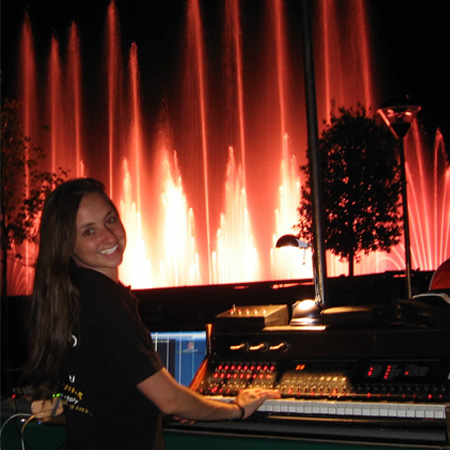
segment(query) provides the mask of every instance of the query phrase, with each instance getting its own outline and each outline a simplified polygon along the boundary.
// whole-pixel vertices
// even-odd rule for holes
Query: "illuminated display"
[[[372,361],[366,371],[366,381],[383,382],[392,382],[396,383],[415,382],[424,383],[432,381],[435,370],[437,366],[437,361],[433,360],[425,361],[391,361],[382,360],[378,361]]]
[[[155,348],[167,370],[172,374],[176,381],[185,386],[189,386],[192,379],[199,367],[206,354],[206,333],[203,331],[187,331],[183,332],[152,332],[151,334]]]

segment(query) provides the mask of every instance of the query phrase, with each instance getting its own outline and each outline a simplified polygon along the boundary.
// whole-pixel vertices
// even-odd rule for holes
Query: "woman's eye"
[[[93,229],[86,229],[83,233],[84,236],[91,236],[93,233]]]
[[[116,222],[117,218],[116,220],[116,217],[109,217],[106,222],[107,224],[111,224]]]

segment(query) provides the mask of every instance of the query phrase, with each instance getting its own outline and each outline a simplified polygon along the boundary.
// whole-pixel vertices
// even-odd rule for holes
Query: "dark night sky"
[[[378,59],[381,66],[385,61],[386,87],[386,100],[400,96],[410,95],[411,99],[422,105],[423,109],[419,117],[431,128],[439,126],[448,140],[450,128],[450,114],[448,106],[450,99],[450,71],[449,56],[450,30],[448,23],[450,16],[450,2],[443,0],[432,0],[428,2],[388,1],[369,1],[379,9],[378,18],[379,25],[376,29],[375,43],[379,49]]]
[[[378,51],[374,54],[375,66],[385,78],[380,90],[383,101],[408,95],[424,107],[420,116],[428,128],[440,127],[448,141],[450,126],[450,115],[448,106],[450,101],[450,79],[449,60],[450,28],[448,24],[450,17],[450,2],[446,0],[430,0],[426,2],[412,2],[408,0],[366,0],[373,23],[372,38]],[[18,33],[22,22],[24,7],[29,6],[34,34],[38,43],[37,52],[47,53],[51,34],[54,30],[58,36],[65,38],[71,21],[75,20],[78,24],[82,41],[82,51],[85,56],[90,54],[93,62],[98,56],[98,49],[102,44],[105,17],[109,0],[85,0],[61,2],[46,0],[7,0],[2,2],[2,96],[11,95],[10,86],[15,77],[14,68],[16,62]],[[185,0],[117,0],[123,42],[125,46],[136,40],[139,48],[141,69],[147,83],[147,95],[157,97],[160,90],[167,88],[166,82],[176,75],[176,65],[180,58],[185,5]],[[208,17],[218,14],[222,1],[209,0],[201,4],[207,8]],[[299,10],[297,0],[286,0],[292,21]],[[251,11],[254,6],[263,4],[263,0],[244,0],[245,7]],[[151,58],[145,58],[146,54],[152,54]]]

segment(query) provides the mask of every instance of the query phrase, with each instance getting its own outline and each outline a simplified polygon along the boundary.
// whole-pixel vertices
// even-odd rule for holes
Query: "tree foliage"
[[[1,116],[1,238],[3,281],[3,292],[6,288],[6,269],[9,255],[20,259],[24,256],[19,252],[20,245],[25,241],[33,242],[37,235],[37,220],[47,196],[66,176],[67,172],[60,168],[57,173],[41,170],[38,163],[46,157],[41,148],[30,145],[30,138],[22,133],[19,117],[19,103],[7,99],[3,102]]]
[[[401,231],[400,197],[401,189],[400,173],[395,141],[391,133],[384,127],[379,126],[373,117],[369,116],[363,106],[358,105],[356,109],[340,107],[337,115],[334,106],[332,111],[330,121],[325,127],[319,140],[319,156],[322,177],[325,243],[325,248],[350,263],[350,275],[353,275],[353,267],[354,259],[358,260],[361,252],[368,253],[374,251],[389,251],[391,247],[399,242]],[[301,170],[306,174],[306,182],[302,190],[302,198],[299,210],[299,221],[297,228],[300,238],[312,241],[312,211],[309,166],[302,166]]]

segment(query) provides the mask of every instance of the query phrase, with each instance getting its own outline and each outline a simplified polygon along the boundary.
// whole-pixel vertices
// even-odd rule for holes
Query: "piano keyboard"
[[[352,401],[347,403],[343,402],[325,400],[323,401],[314,401],[290,399],[282,399],[278,400],[268,400],[257,410],[261,412],[272,413],[280,413],[298,415],[324,415],[350,417],[376,417],[414,419],[446,419],[446,411],[450,406],[449,404],[422,404],[382,403],[358,402]]]
[[[324,416],[371,418],[424,419],[442,420],[449,416],[450,408],[450,404],[391,403],[377,402],[365,402],[351,401],[347,402],[324,400],[301,400],[290,398],[292,399],[271,399],[267,400],[258,408],[258,412],[264,413],[288,415]],[[211,396],[207,396],[211,399],[228,402],[232,401],[235,397]]]

